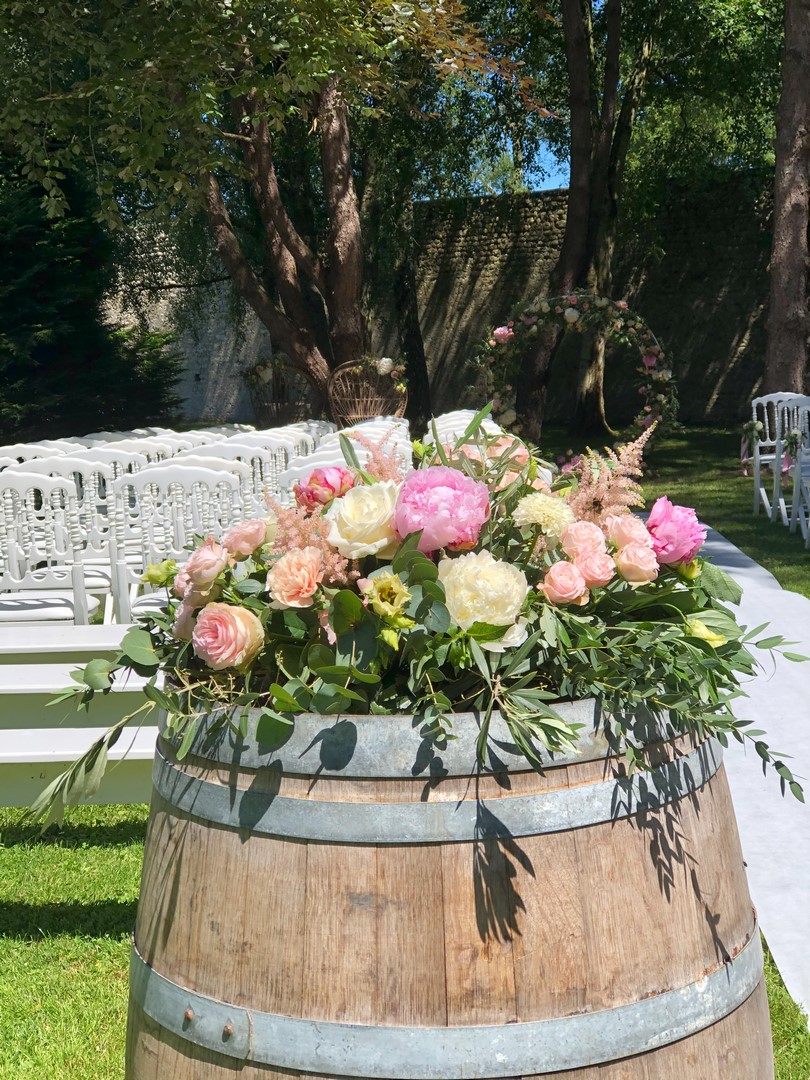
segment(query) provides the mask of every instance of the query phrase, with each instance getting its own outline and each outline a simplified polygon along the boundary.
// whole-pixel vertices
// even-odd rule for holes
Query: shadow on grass
[[[17,824],[7,827],[0,828],[0,846],[5,847],[34,843],[43,845],[77,849],[101,846],[128,846],[144,842],[146,831],[146,821],[126,821],[115,825],[87,824],[66,824],[60,826],[51,825],[40,838],[38,827],[24,826]]]
[[[119,938],[131,934],[135,922],[137,901],[104,900],[87,902],[76,901],[50,904],[27,904],[23,902],[0,901],[0,938],[34,941],[57,936],[75,936]]]

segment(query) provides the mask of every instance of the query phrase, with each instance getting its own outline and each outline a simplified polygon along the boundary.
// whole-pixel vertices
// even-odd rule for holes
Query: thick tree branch
[[[274,343],[282,349],[296,362],[307,368],[321,386],[325,386],[328,375],[328,364],[307,333],[299,327],[274,303],[248,261],[236,235],[217,180],[210,172],[203,172],[200,177],[207,217],[218,254],[239,293],[256,313],[268,330]]]

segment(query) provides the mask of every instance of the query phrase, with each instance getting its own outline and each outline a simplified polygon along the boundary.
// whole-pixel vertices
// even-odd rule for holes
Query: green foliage
[[[0,180],[0,239],[5,253],[0,274],[0,438],[5,441],[76,434],[108,427],[125,428],[171,416],[179,402],[172,392],[179,373],[179,359],[168,350],[168,337],[134,328],[118,330],[108,323],[103,309],[110,278],[111,248],[104,231],[91,217],[93,201],[80,177],[64,178],[63,184],[71,210],[57,220],[47,220],[36,185],[20,179],[17,169],[6,160]]]

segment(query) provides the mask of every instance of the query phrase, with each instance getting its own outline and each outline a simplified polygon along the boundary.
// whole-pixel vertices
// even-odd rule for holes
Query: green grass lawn
[[[120,1080],[122,1075],[130,933],[134,922],[147,811],[145,807],[83,808],[72,813],[64,831],[33,845],[26,843],[16,811],[0,811],[0,1080]],[[647,492],[650,499],[667,493],[674,501],[695,506],[703,519],[773,572],[783,586],[810,595],[810,559],[799,537],[750,513],[752,479],[738,476],[739,433],[705,428],[662,440],[649,455]],[[788,994],[769,955],[766,968],[777,1065],[776,1080],[810,1080],[810,1034],[804,1017]],[[549,453],[563,452],[572,443],[564,431],[549,429],[543,442]]]

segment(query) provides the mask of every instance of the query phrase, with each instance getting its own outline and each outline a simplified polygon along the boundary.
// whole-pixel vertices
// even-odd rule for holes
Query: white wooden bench
[[[77,666],[97,657],[111,658],[118,652],[124,635],[131,626],[127,624],[93,625],[75,626],[71,624],[41,626],[20,624],[16,625],[0,625],[0,668],[9,663],[17,664],[32,663],[58,663],[69,662]]]
[[[123,627],[52,627],[39,643],[41,651],[25,654],[25,662],[20,662],[22,641],[14,653],[12,641],[4,637],[0,662],[0,806],[29,806],[42,789],[109,727],[139,707],[143,700],[142,689],[146,679],[131,673],[115,682],[111,694],[97,694],[88,711],[78,709],[69,701],[50,707],[47,703],[71,683],[70,672],[95,656],[113,655],[118,649],[109,632],[126,629]],[[157,731],[155,713],[151,713],[148,727],[126,729],[108,755],[113,763],[92,802],[111,803],[149,801],[151,764]],[[94,644],[84,638],[84,652],[66,633],[63,639],[55,631],[108,632],[91,635]],[[81,654],[64,659],[70,652]],[[50,662],[59,654],[61,662]],[[124,753],[131,744],[132,753]]]

